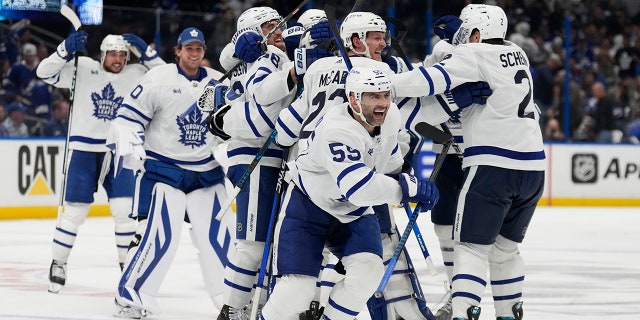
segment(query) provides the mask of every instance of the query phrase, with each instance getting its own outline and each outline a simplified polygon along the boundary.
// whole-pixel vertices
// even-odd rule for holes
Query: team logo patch
[[[178,115],[176,118],[176,122],[180,132],[180,143],[186,146],[190,146],[193,148],[199,147],[205,145],[206,141],[206,135],[208,131],[206,123],[206,118],[199,108],[193,108],[195,110],[182,119]]]
[[[597,181],[598,171],[598,157],[594,154],[574,154],[572,157],[572,181],[575,183],[594,183]]]
[[[91,93],[91,98],[94,108],[93,116],[99,119],[106,121],[110,121],[115,118],[116,113],[121,104],[123,100],[123,97],[116,97],[115,91],[112,85],[110,83],[102,89],[101,95],[95,92]]]

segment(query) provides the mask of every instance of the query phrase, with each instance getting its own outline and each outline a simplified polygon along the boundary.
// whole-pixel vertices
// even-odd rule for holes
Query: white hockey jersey
[[[488,99],[486,105],[472,105],[461,112],[465,147],[463,167],[478,165],[489,165],[518,170],[545,170],[546,164],[543,142],[539,122],[540,113],[532,99],[532,79],[529,70],[529,63],[523,50],[506,40],[505,45],[494,45],[483,43],[470,43],[457,46],[439,63],[427,68],[420,67],[410,72],[390,76],[398,95],[409,96],[433,95],[444,92],[466,82],[487,81],[494,92]]]
[[[297,159],[288,163],[288,173],[294,183],[319,207],[335,217],[340,221],[346,223],[354,220],[365,214],[373,214],[370,206],[384,204],[399,204],[402,197],[401,187],[395,179],[384,174],[387,173],[399,173],[404,161],[399,149],[397,138],[400,127],[400,115],[396,106],[392,103],[385,120],[378,133],[373,136],[350,114],[348,104],[344,103],[327,110],[323,117],[316,121],[317,126],[307,141],[306,148],[301,150]]]
[[[124,100],[115,120],[117,123],[131,127],[138,126],[144,130],[145,134],[144,146],[147,158],[174,164],[184,169],[201,172],[210,170],[220,165],[213,157],[212,152],[218,141],[209,131],[207,127],[207,115],[197,108],[183,118],[180,117],[195,101],[201,94],[210,79],[219,79],[223,74],[210,68],[200,68],[198,77],[190,80],[179,68],[176,64],[168,64],[151,69],[139,82],[133,90]]]
[[[290,91],[286,82],[293,64],[287,56],[285,52],[273,46],[268,46],[268,52],[253,63],[247,73],[245,84],[245,101],[236,101],[225,115],[223,129],[231,138],[228,142],[227,155],[231,162],[235,164],[249,164],[275,128],[275,122],[281,110],[289,105],[294,100],[295,87]],[[261,165],[280,167],[281,161],[282,149],[275,144],[271,144],[261,160]]]
[[[105,145],[110,123],[115,117],[118,110],[125,97],[129,94],[143,75],[151,68],[166,63],[158,57],[143,64],[127,64],[120,73],[112,73],[104,70],[100,62],[87,57],[79,57],[78,62],[75,89],[70,123],[69,142],[69,149],[97,152],[105,152],[109,150]],[[74,60],[67,61],[55,52],[40,63],[37,69],[37,76],[47,83],[60,88],[71,88],[72,84],[74,68]]]
[[[327,57],[315,61],[308,69],[304,76],[304,84],[305,88],[300,97],[280,113],[276,126],[278,133],[278,141],[285,145],[291,145],[298,141],[308,138],[318,119],[331,108],[341,105],[347,101],[345,90],[345,82],[348,70],[342,57]],[[350,57],[353,66],[370,66],[386,72],[388,75],[393,73],[387,64],[364,57]],[[301,141],[300,150],[304,149],[304,141]]]

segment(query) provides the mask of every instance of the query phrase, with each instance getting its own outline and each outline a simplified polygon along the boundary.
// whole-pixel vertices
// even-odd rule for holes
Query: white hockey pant
[[[267,302],[264,306],[261,313],[261,319],[268,320],[298,320],[300,313],[308,309],[310,303],[314,298],[317,278],[303,275],[284,275],[278,279],[275,287]]]
[[[460,317],[466,320],[467,316],[467,309],[472,306],[479,306],[481,299],[486,287],[487,282],[488,256],[492,245],[482,245],[462,242],[464,243],[457,243],[454,247],[454,273],[452,285],[453,296],[452,300],[453,318]]]
[[[328,318],[334,320],[353,320],[365,306],[367,301],[375,291],[384,273],[384,266],[381,258],[375,254],[369,253],[357,253],[352,255],[346,256],[341,259],[347,273],[342,281],[337,282],[330,294],[328,303],[323,314]]]
[[[79,228],[85,221],[89,212],[90,204],[88,203],[65,202],[64,206],[64,210],[58,219],[53,239],[52,250],[52,259],[66,263],[69,257],[71,251],[75,243]]]
[[[118,262],[123,263],[125,262],[129,245],[135,233],[136,227],[136,221],[129,217],[132,209],[132,197],[119,197],[109,199],[110,208],[114,221],[115,242],[117,248]]]
[[[248,304],[251,300],[253,286],[256,282],[262,258],[265,243],[247,240],[237,240],[234,253],[230,258],[229,265],[226,266],[224,273],[225,277],[224,298],[224,303],[235,308],[241,308]],[[265,272],[265,279],[267,278]]]
[[[496,317],[513,317],[512,306],[521,300],[524,277],[524,264],[519,252],[517,243],[499,235],[496,240],[489,253],[489,265],[491,286],[496,314]]]
[[[336,283],[344,278],[344,276],[336,271],[335,267],[340,260],[334,255],[326,247],[323,251],[324,258],[322,264],[322,269],[318,281],[317,286],[319,286],[319,289],[314,300],[318,301],[321,306],[326,306],[328,301],[329,295],[333,287]]]
[[[451,225],[434,225],[434,231],[438,238],[440,246],[440,249],[448,281],[450,286],[452,281],[453,271],[454,247],[455,242],[452,238],[453,226]]]

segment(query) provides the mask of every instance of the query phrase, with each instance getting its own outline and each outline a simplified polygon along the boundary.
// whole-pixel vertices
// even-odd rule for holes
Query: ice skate
[[[133,306],[123,305],[119,303],[114,298],[114,302],[118,308],[118,310],[114,315],[114,317],[120,318],[133,319],[141,319],[147,316],[147,311]]]
[[[249,315],[247,312],[246,307],[238,308],[231,307],[228,305],[224,305],[221,310],[219,316],[218,314],[217,320],[247,320],[249,319]]]
[[[515,317],[498,317],[497,320],[521,320],[523,319],[523,315],[522,302],[518,302],[513,305],[512,309],[514,316]]]
[[[49,273],[49,279],[50,283],[48,289],[49,292],[54,293],[58,293],[65,284],[66,280],[66,263],[61,262],[56,260],[52,260]]]

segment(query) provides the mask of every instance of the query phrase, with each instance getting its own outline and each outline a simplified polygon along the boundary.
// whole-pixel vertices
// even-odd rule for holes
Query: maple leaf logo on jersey
[[[115,91],[110,83],[102,89],[101,95],[95,92],[91,93],[91,99],[94,105],[94,109],[93,116],[99,119],[106,121],[110,121],[115,118],[116,113],[121,104],[123,100],[123,97],[115,97]]]
[[[177,115],[176,120],[180,133],[180,141],[183,145],[192,147],[193,148],[201,146],[206,143],[206,134],[208,131],[206,124],[206,116],[205,118],[199,108],[193,108],[195,110],[182,119]]]

